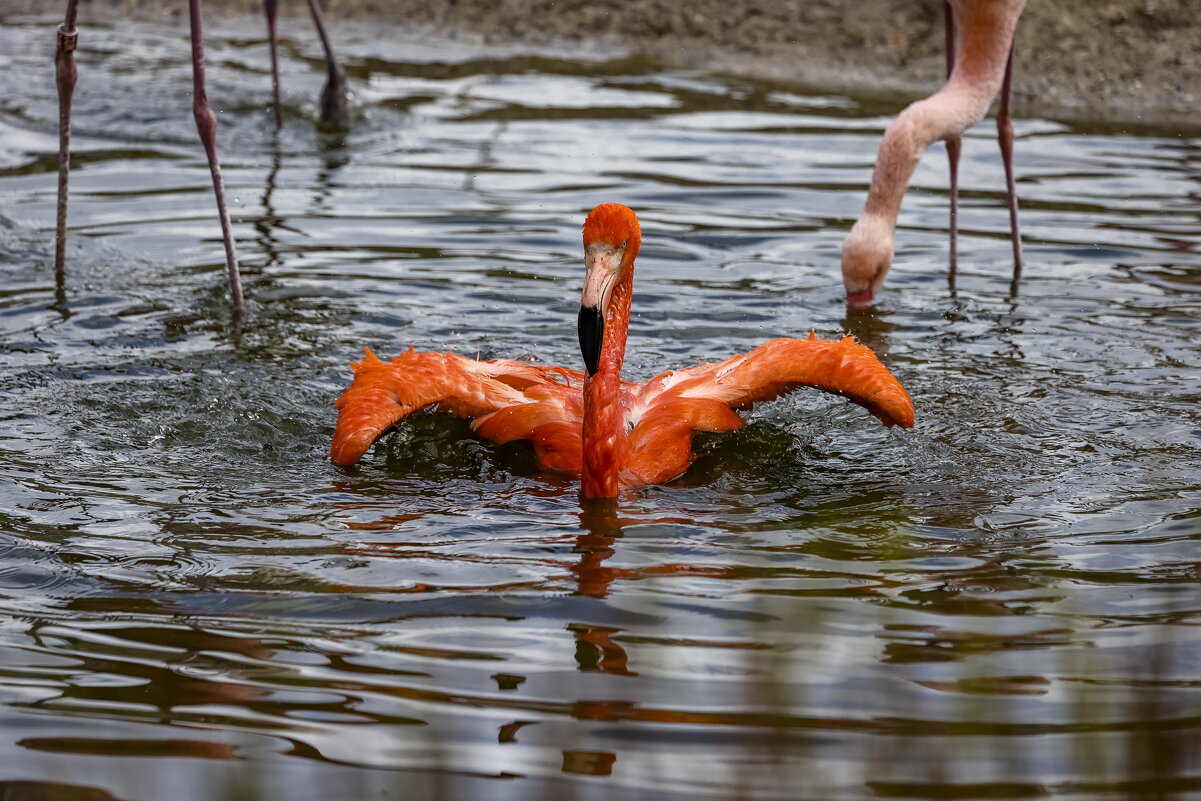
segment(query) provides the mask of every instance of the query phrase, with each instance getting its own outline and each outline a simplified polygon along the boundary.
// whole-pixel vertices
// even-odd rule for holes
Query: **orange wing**
[[[734,410],[749,409],[754,403],[771,400],[804,385],[843,396],[862,406],[888,426],[912,427],[915,411],[906,392],[870,349],[849,338],[822,341],[811,334],[808,340],[780,338],[767,341],[751,351],[722,361],[659,375],[631,395],[630,472],[641,481],[663,482],[683,472],[692,461],[691,444],[693,431],[725,432],[742,428],[746,424]]]
[[[500,443],[529,438],[541,464],[548,469],[579,470],[581,460],[580,421],[582,417],[581,379],[575,371],[535,366],[513,361],[476,361],[448,353],[406,353],[387,362],[380,361],[368,348],[364,360],[351,365],[356,377],[336,403],[339,415],[330,453],[333,462],[346,466],[356,463],[377,440],[406,416],[431,405],[472,421],[473,428],[484,438]]]
[[[717,400],[734,409],[748,409],[755,403],[772,400],[799,387],[810,387],[842,396],[865,408],[886,426],[913,427],[914,409],[908,394],[870,349],[848,336],[839,340],[819,340],[811,331],[809,339],[780,338],[769,340],[746,354],[731,357],[720,363],[703,365],[683,371],[674,381],[679,397]],[[648,389],[658,380],[648,381]]]
[[[809,387],[844,397],[865,408],[889,428],[898,424],[904,429],[913,428],[913,404],[903,387],[868,347],[847,336],[840,340],[820,340],[811,332],[807,340],[782,338],[768,341],[751,351],[714,364],[705,364],[673,374],[668,373],[647,383],[647,390],[664,378],[671,383],[678,396],[715,400],[737,410],[744,410],[759,402],[772,400],[799,387]]]

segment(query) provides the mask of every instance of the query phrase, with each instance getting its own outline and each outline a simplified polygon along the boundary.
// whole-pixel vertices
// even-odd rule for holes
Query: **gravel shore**
[[[432,34],[452,40],[505,44],[597,43],[651,56],[669,66],[700,67],[715,71],[833,90],[885,96],[926,94],[940,84],[944,72],[942,0],[437,0],[324,0],[327,16],[337,25],[387,22],[398,37]],[[1201,15],[1194,0],[1031,0],[1018,28],[1015,87],[1017,111],[1110,122],[1201,124]],[[186,16],[186,1],[148,3],[129,0],[85,0],[80,19],[85,26],[89,16],[119,11],[145,17]],[[206,14],[261,13],[261,0],[207,0]],[[48,13],[50,0],[0,0],[0,13]],[[306,14],[302,0],[283,0],[284,15]]]

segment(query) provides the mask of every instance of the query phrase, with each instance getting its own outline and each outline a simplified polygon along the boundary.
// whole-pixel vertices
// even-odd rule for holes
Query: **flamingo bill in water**
[[[950,265],[954,271],[958,236],[958,168],[961,134],[984,117],[997,94],[1001,97],[996,124],[1005,174],[1014,262],[1013,281],[1019,280],[1022,266],[1021,243],[1013,162],[1014,131],[1010,114],[1014,43],[1017,23],[1027,0],[946,0],[949,77],[946,84],[933,95],[908,105],[887,128],[881,141],[863,211],[843,242],[841,264],[849,307],[870,306],[892,264],[895,253],[895,232],[900,208],[910,180],[926,147],[941,139],[947,142],[951,188]]]
[[[585,371],[507,360],[479,361],[448,353],[405,353],[385,363],[367,349],[365,359],[352,365],[354,380],[337,402],[338,419],[330,456],[338,465],[353,465],[393,426],[416,411],[430,406],[469,420],[479,437],[498,444],[527,439],[543,469],[581,475],[581,495],[587,498],[614,498],[622,486],[663,483],[682,474],[692,464],[692,433],[736,431],[746,424],[737,412],[805,386],[840,395],[867,409],[886,426],[912,427],[914,409],[906,391],[869,349],[848,337],[837,340],[777,338],[726,360],[663,373],[642,384],[620,380],[629,320],[634,262],[642,240],[635,212],[620,204],[601,204],[588,215],[583,232],[586,270],[578,322]]]

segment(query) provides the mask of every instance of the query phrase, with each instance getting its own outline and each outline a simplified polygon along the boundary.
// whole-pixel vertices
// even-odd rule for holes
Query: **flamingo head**
[[[583,228],[585,275],[578,320],[578,330],[582,354],[588,374],[593,376],[597,371],[603,343],[605,323],[615,286],[632,278],[632,266],[640,246],[640,229],[637,217],[631,209],[621,204],[600,204],[589,213]]]
[[[883,282],[894,256],[894,234],[892,225],[880,217],[865,215],[855,223],[843,244],[842,251],[842,270],[848,305],[852,307],[870,306],[875,293]]]

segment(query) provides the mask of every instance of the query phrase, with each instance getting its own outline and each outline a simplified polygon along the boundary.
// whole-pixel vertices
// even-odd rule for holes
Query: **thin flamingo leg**
[[[950,267],[953,271],[957,263],[958,217],[958,204],[959,198],[958,171],[962,145],[962,137],[958,135],[946,139],[946,148],[949,164],[950,216],[949,220],[950,238],[949,249],[950,253],[949,260]],[[947,76],[953,72],[955,58],[955,28],[953,12],[949,2],[944,0],[945,34]]]
[[[274,117],[277,129],[282,125],[282,108],[278,56],[278,45],[276,24],[280,0],[264,0],[264,9],[268,34],[271,63]]]
[[[194,86],[193,110],[200,138],[205,149],[211,173],[216,201],[222,229],[232,301],[235,312],[242,312],[244,305],[238,265],[216,147],[216,116],[208,105],[205,87],[205,60],[203,42],[203,19],[202,0],[189,0]]]
[[[1004,165],[1014,259],[1014,282],[1020,278],[1022,269],[1021,241],[1018,216],[1018,204],[1013,161],[1014,139],[1014,130],[1010,114],[1011,88],[1015,45],[1011,44],[1003,81],[1000,104],[997,119],[998,138]]]
[[[71,112],[73,93],[78,78],[74,58],[78,37],[76,26],[78,0],[68,0],[64,22],[57,28],[55,65],[59,107],[59,152],[56,227],[55,274],[57,284],[61,287],[64,279],[70,157]]]
[[[327,80],[322,92],[321,103],[321,122],[338,130],[349,129],[349,116],[345,72],[335,57],[325,25],[319,0],[308,0],[310,11],[324,51],[327,65]]]

